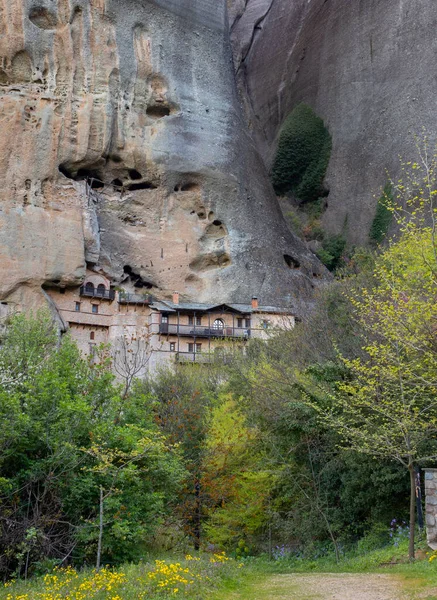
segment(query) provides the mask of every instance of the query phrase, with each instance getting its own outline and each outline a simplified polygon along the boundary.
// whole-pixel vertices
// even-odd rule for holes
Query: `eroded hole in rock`
[[[201,188],[200,187],[197,183],[191,182],[187,183],[185,183],[180,186],[180,191],[184,192],[193,191],[197,191]]]
[[[62,164],[58,166],[58,168],[59,172],[68,178],[73,179],[72,175],[71,174],[67,168]]]
[[[223,223],[219,220],[214,220],[211,224],[206,227],[205,231],[205,235],[214,237],[219,238],[223,237],[227,235],[227,231],[226,228]]]
[[[225,252],[219,252],[198,256],[190,263],[189,267],[194,271],[200,272],[219,268],[223,268],[231,264],[231,260],[229,255]]]
[[[129,265],[125,265],[123,268],[123,272],[129,277],[135,288],[141,288],[150,289],[157,286],[152,282],[144,278],[136,272],[134,268]]]
[[[153,283],[145,279],[138,276],[138,278],[135,282],[133,287],[138,288],[150,289],[154,287],[156,287]]]
[[[41,6],[38,6],[31,9],[29,16],[30,21],[36,26],[41,29],[49,30],[55,28],[57,24],[57,20],[56,16],[53,12],[46,8]]]
[[[126,187],[129,191],[157,189],[157,186],[150,182],[140,182],[142,183],[137,183],[130,184]]]
[[[28,53],[24,50],[17,53],[13,58],[11,63],[11,67],[12,81],[15,83],[28,83],[32,81],[32,62],[30,57]]]
[[[8,83],[8,77],[6,72],[2,69],[0,69],[0,85],[4,85]]]
[[[98,172],[86,169],[80,169],[77,173],[76,180],[80,181],[82,180],[86,180],[92,189],[104,189],[104,182],[100,178],[100,176]]]
[[[118,188],[122,188],[123,187],[123,183],[120,179],[116,178],[111,183],[111,185]]]
[[[284,260],[288,267],[292,269],[299,269],[300,267],[300,262],[295,258],[289,255],[285,254],[283,255],[284,259]]]
[[[159,104],[154,104],[156,105],[152,105],[147,108],[146,113],[149,117],[156,119],[162,118],[170,115],[170,108],[167,106]]]
[[[102,180],[100,173],[96,170],[81,168],[76,171],[70,168],[66,164],[62,164],[57,168],[64,176],[72,180],[77,181],[87,181],[92,189],[104,189],[104,183]]]
[[[138,180],[142,179],[142,175],[137,170],[133,169],[129,169],[128,173],[131,180]]]

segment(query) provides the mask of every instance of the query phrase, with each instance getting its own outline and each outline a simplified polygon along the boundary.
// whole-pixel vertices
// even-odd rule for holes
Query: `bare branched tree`
[[[135,378],[144,375],[153,351],[151,344],[151,334],[147,325],[141,333],[124,330],[122,335],[116,341],[113,348],[113,368],[115,373],[123,383],[122,399],[126,398]]]

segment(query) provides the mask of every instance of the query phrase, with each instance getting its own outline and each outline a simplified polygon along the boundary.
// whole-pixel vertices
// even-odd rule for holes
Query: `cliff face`
[[[237,74],[251,128],[266,164],[270,165],[279,129],[287,114],[300,102],[308,103],[324,120],[332,134],[333,148],[327,179],[330,192],[323,225],[333,233],[344,231],[351,243],[366,243],[378,196],[387,179],[386,168],[394,178],[399,171],[399,153],[408,161],[417,155],[412,134],[421,134],[423,126],[432,134],[435,130],[435,99],[437,92],[437,81],[433,74],[437,43],[435,33],[437,14],[433,0],[236,0],[231,0],[231,35]]]
[[[176,289],[190,298],[247,301],[253,293],[267,302],[298,304],[308,298],[317,278],[325,273],[322,266],[285,228],[262,162],[245,127],[236,95],[228,35],[225,0],[0,0],[0,93],[2,133],[0,141],[0,269],[0,299],[27,306],[42,304],[46,287],[77,285],[83,280],[86,264],[127,288],[144,287],[164,296]]]

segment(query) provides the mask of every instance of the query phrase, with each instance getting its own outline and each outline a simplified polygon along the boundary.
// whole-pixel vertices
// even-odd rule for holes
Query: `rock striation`
[[[332,233],[344,232],[351,243],[365,244],[376,207],[375,195],[379,196],[387,178],[386,169],[395,178],[399,171],[399,153],[407,160],[414,160],[417,155],[413,134],[421,135],[423,126],[431,135],[435,135],[435,98],[437,94],[437,80],[432,74],[437,45],[435,33],[437,14],[433,0],[350,0],[230,0],[231,33],[236,71],[250,126],[266,165],[270,166],[279,129],[286,116],[301,102],[309,104],[324,120],[332,134],[333,147],[327,181],[330,192],[323,225]]]
[[[299,310],[325,272],[319,262],[285,227],[264,167],[246,127],[237,98],[229,40],[225,0],[0,0],[0,94],[2,135],[0,141],[0,300],[20,306],[35,307],[47,302],[46,288],[76,286],[83,281],[87,266],[127,289],[147,288],[164,297],[176,289],[188,298],[200,300],[246,301],[253,295],[276,304],[288,304]]]

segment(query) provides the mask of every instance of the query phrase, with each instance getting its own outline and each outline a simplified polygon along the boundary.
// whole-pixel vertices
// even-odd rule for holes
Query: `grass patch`
[[[0,600],[87,600],[153,600],[175,598],[188,598],[192,600],[201,600],[212,597],[219,588],[237,589],[243,565],[222,553],[217,553],[166,559],[132,565],[126,565],[117,569],[102,568],[99,572],[92,570],[78,571],[70,567],[66,569],[55,569],[52,573],[24,582],[12,582],[5,585],[0,591]]]

